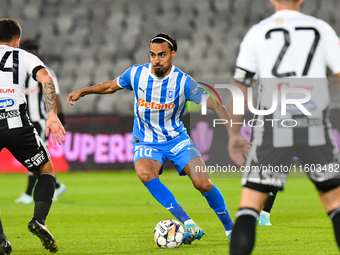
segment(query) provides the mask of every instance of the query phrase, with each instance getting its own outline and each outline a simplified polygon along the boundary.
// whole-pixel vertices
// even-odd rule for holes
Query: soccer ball
[[[154,230],[154,240],[157,245],[161,248],[177,248],[182,244],[182,240],[184,235],[184,229],[182,225],[178,221],[171,219],[166,219],[161,221],[160,221],[156,226]]]

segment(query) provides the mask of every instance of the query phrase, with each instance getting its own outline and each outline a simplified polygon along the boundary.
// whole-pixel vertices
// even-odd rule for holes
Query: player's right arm
[[[123,88],[118,85],[117,80],[116,78],[115,80],[103,82],[104,83],[97,84],[93,86],[87,87],[77,91],[71,92],[68,96],[67,101],[70,105],[74,105],[74,101],[78,100],[82,97],[89,94],[104,94],[113,93],[118,90]]]
[[[52,78],[50,74],[46,68],[41,68],[36,74],[36,78],[42,85],[43,92],[45,99],[48,112],[48,117],[46,123],[46,136],[48,137],[51,132],[53,142],[56,144],[57,141],[60,145],[64,139],[64,135],[66,132],[63,126],[59,120],[57,116],[56,93],[54,83]]]

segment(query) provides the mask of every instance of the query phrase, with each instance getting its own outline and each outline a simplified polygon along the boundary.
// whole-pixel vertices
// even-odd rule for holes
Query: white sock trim
[[[261,211],[260,215],[265,215],[269,218],[270,217],[270,213],[269,213],[265,211]]]
[[[195,224],[196,225],[194,221],[191,219],[187,220],[183,223],[186,225],[187,224]]]
[[[237,210],[239,211],[236,214],[236,216],[237,218],[244,215],[248,215],[252,216],[256,219],[258,219],[259,215],[255,210],[246,208],[244,209]]]
[[[329,218],[332,220],[335,215],[339,213],[340,213],[340,207],[339,207],[335,209],[329,214]]]

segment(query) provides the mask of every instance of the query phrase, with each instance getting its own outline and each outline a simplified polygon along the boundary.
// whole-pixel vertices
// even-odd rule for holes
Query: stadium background
[[[60,86],[63,109],[66,116],[68,132],[67,139],[63,146],[50,148],[57,170],[110,169],[132,168],[132,152],[130,140],[132,127],[133,109],[133,94],[126,90],[119,91],[119,95],[93,95],[82,98],[73,108],[66,103],[68,93],[75,90],[117,77],[133,64],[142,64],[149,61],[148,44],[151,37],[158,32],[167,32],[177,39],[179,49],[174,64],[186,72],[191,74],[199,81],[206,79],[217,79],[230,83],[240,42],[248,29],[254,24],[274,13],[269,0],[171,0],[165,1],[151,0],[1,0],[0,18],[10,17],[17,20],[23,28],[23,38],[34,38],[40,43],[42,59],[56,72]],[[340,5],[339,0],[306,0],[302,7],[302,12],[326,20],[340,35],[340,15],[336,15]],[[335,79],[330,79],[333,123],[335,128],[334,133],[338,136],[340,125],[336,121],[340,113],[339,86]],[[211,155],[225,158],[226,152],[214,142],[217,138],[224,135],[220,129],[210,140],[209,148],[201,147],[208,163],[215,160]],[[2,151],[0,158],[4,157],[10,165],[0,165],[0,171],[25,170],[13,160],[8,160],[9,155]],[[193,129],[197,129],[196,143],[203,137],[198,132],[204,133],[212,128],[205,125],[197,125],[184,116],[184,122]],[[227,105],[229,95],[222,92],[222,101]]]

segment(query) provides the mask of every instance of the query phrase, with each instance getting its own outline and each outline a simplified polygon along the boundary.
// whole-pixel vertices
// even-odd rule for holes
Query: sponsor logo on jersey
[[[307,90],[310,91],[314,90],[314,86],[313,85],[307,86],[309,85],[293,85],[292,87],[295,88],[302,88]],[[281,89],[285,87],[287,88],[291,87],[290,85],[288,82],[282,82],[284,83],[279,83],[277,86],[279,91],[281,92]]]
[[[281,18],[277,18],[279,19],[276,19],[276,22],[279,24],[281,24],[285,21]]]
[[[301,117],[299,118],[295,118],[292,120],[287,120],[284,124],[291,126],[294,126],[294,128],[307,128],[311,126],[322,126],[323,124],[323,122],[321,118],[313,118]],[[278,122],[278,126],[279,128],[286,127],[282,125],[282,122]]]
[[[13,99],[4,99],[0,100],[0,109],[4,109],[5,108],[14,106],[15,102]]]
[[[161,104],[153,102],[147,102],[143,99],[139,99],[138,101],[138,105],[141,107],[144,107],[148,109],[154,109],[159,110],[172,109],[176,106],[175,105],[174,103],[166,104]]]
[[[174,90],[168,90],[167,97],[168,100],[172,100],[174,97]]]
[[[0,120],[6,119],[9,118],[16,117],[20,115],[19,110],[14,110],[10,111],[0,112]]]
[[[297,105],[288,104],[286,107],[286,111],[287,113],[296,114],[302,114],[301,109],[296,106]],[[315,102],[311,101],[307,102],[302,104],[304,108],[308,110],[309,112],[313,111],[317,109],[317,106]],[[281,107],[280,108],[281,110]]]
[[[0,93],[15,93],[15,89],[0,89]]]

